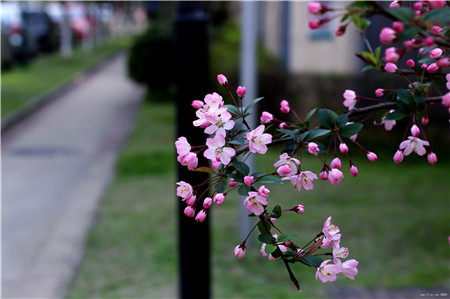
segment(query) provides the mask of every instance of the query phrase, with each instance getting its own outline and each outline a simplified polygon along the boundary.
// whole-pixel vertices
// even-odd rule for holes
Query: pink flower
[[[225,195],[222,193],[218,193],[214,198],[214,203],[216,203],[219,207],[222,204],[225,198]]]
[[[450,108],[450,92],[446,93],[442,98],[442,104],[448,108]]]
[[[177,196],[181,197],[183,201],[187,198],[193,196],[193,189],[191,185],[190,184],[183,181],[182,181],[175,183],[180,187],[177,187]]]
[[[233,188],[234,187],[237,185],[237,182],[233,180],[235,179],[231,178],[230,178],[229,182],[229,186]]]
[[[427,36],[425,39],[424,45],[427,47],[429,47],[435,44],[435,39],[432,37],[431,36]]]
[[[196,196],[194,195],[191,196],[186,198],[185,200],[186,204],[193,207],[195,205],[196,201]]]
[[[209,209],[212,205],[212,199],[209,197],[205,198],[205,199],[203,203],[203,207],[206,209]]]
[[[217,74],[217,79],[219,84],[225,87],[229,86],[228,85],[228,82],[226,77],[224,75],[220,74],[218,76]]]
[[[439,48],[435,48],[430,51],[429,55],[431,59],[436,59],[440,57],[443,54],[443,50]]]
[[[344,258],[344,259],[348,257],[349,253],[348,249],[344,247],[340,247],[340,239],[338,239],[333,241],[333,252],[332,252],[335,264],[338,260],[338,258]]]
[[[422,140],[416,137],[410,136],[407,138],[409,139],[402,142],[399,147],[400,149],[404,149],[403,153],[406,157],[407,156],[413,152],[416,152],[419,156],[423,156],[426,152],[426,150],[423,146],[429,146],[429,142],[427,141]]]
[[[312,142],[309,142],[308,145],[308,149],[309,153],[314,155],[315,154],[319,151],[319,147],[316,143]]]
[[[225,139],[224,135],[220,134],[215,134],[217,135],[213,138],[208,138],[206,142],[208,149],[204,151],[204,156],[209,159],[212,160],[216,159],[218,156],[222,164],[227,165],[230,163],[231,159],[235,154],[236,153],[234,149],[229,147],[225,147]]]
[[[444,58],[439,59],[436,63],[439,68],[442,69],[448,68],[450,65],[450,58],[448,57],[442,57]]]
[[[258,192],[261,196],[265,197],[269,197],[268,196],[270,192],[269,188],[268,190],[263,184],[258,190]]]
[[[279,128],[281,129],[285,129],[287,126],[288,125],[284,122],[282,122],[279,124]]]
[[[263,123],[270,123],[273,119],[273,115],[270,113],[265,111],[263,112],[262,113],[262,114],[260,118],[260,122]]]
[[[369,161],[374,162],[377,160],[377,156],[376,154],[372,152],[368,152],[367,155],[367,159],[368,157]]]
[[[386,27],[382,29],[379,36],[381,43],[385,44],[389,44],[393,43],[396,40],[397,36],[397,32],[393,29]]]
[[[343,104],[346,108],[347,106],[349,110],[352,110],[356,104],[357,98],[356,93],[352,90],[345,90],[344,95],[343,93],[344,100]]]
[[[410,59],[406,61],[406,63],[408,67],[413,68],[415,67],[415,63],[414,60]]]
[[[431,29],[431,31],[434,35],[439,36],[440,36],[440,35],[443,30],[444,29],[438,26],[433,26]]]
[[[411,135],[414,137],[418,137],[420,133],[420,130],[416,124],[414,124],[411,128]]]
[[[199,118],[193,122],[194,126],[204,128],[208,127],[210,124],[208,120],[206,120],[206,115],[218,115],[227,109],[223,107],[224,103],[221,96],[215,92],[212,94],[207,94],[204,99],[205,104],[201,108],[196,111],[196,116]]]
[[[391,2],[389,6],[391,9],[395,9],[400,7],[400,5],[399,0],[395,0]]]
[[[345,34],[347,26],[347,24],[343,24],[345,25],[342,25],[335,29],[334,34],[339,37],[339,36],[343,36]]]
[[[309,2],[307,6],[308,8],[308,12],[312,14],[313,15],[320,15],[328,11],[329,9],[325,6],[318,2]]]
[[[436,72],[439,68],[440,67],[436,64],[438,63],[434,63],[430,64],[427,68],[427,70],[429,73],[433,73]]]
[[[404,26],[403,22],[399,21],[394,21],[396,22],[393,22],[392,28],[398,33],[400,33],[404,31]]]
[[[339,234],[340,230],[338,226],[331,224],[331,217],[332,216],[328,217],[325,223],[324,223],[322,231],[327,239],[332,240],[339,240],[341,235]]]
[[[189,170],[193,170],[193,169],[197,168],[198,163],[198,159],[196,154],[191,152],[187,154],[182,156],[178,156],[177,161],[182,165],[187,166]]]
[[[341,167],[341,162],[339,158],[338,157],[334,158],[331,162],[330,166],[332,169],[337,168],[335,169],[340,169]]]
[[[434,152],[430,152],[427,157],[428,162],[431,164],[435,164],[437,161],[437,156]]]
[[[316,281],[318,278],[324,283],[325,283],[329,281],[335,281],[337,277],[336,275],[341,272],[340,268],[337,265],[333,264],[328,265],[328,263],[332,260],[327,260],[323,262],[322,262],[320,266],[317,268],[316,277]]]
[[[190,152],[191,148],[191,147],[186,138],[184,137],[179,137],[175,143],[178,155],[181,156],[185,155]]]
[[[270,134],[264,133],[265,126],[264,125],[260,125],[254,130],[246,134],[247,141],[248,139],[249,141],[249,151],[252,153],[257,153],[264,154],[267,152],[267,148],[266,144],[268,144],[272,142],[272,137]]]
[[[282,176],[289,175],[293,175],[297,173],[297,165],[300,165],[300,161],[298,159],[292,158],[286,153],[283,154],[279,156],[280,160],[275,163],[273,167],[279,167],[277,171],[278,174]]]
[[[400,59],[400,55],[397,52],[395,47],[390,47],[385,50],[385,55],[384,60],[387,62],[395,63],[396,62]]]
[[[326,249],[330,247],[331,245],[331,241],[325,237],[323,237],[321,247],[320,245],[320,249]]]
[[[375,90],[375,93],[377,97],[380,97],[384,95],[385,91],[384,89],[380,88],[379,88]]]
[[[309,190],[313,189],[313,181],[317,179],[317,175],[310,171],[302,171],[304,172],[300,172],[300,174],[296,175],[292,175],[281,179],[284,180],[290,180],[294,187],[299,191],[300,191],[302,187],[306,190]]]
[[[210,161],[212,162],[212,167],[216,170],[218,170],[219,166],[220,168],[221,161],[219,157],[220,156],[216,156],[216,158]]]
[[[428,125],[429,121],[429,118],[425,115],[424,115],[421,120],[422,125]]]
[[[244,183],[249,186],[251,186],[252,182],[253,184],[254,178],[253,176],[245,176],[244,179]]]
[[[191,105],[192,105],[193,108],[198,109],[202,108],[204,103],[202,101],[198,100],[194,100]]]
[[[391,131],[394,126],[396,125],[396,121],[394,120],[386,120],[384,116],[380,124],[384,124],[385,130],[387,131]],[[396,110],[390,110],[390,113],[394,112]]]
[[[393,73],[397,72],[398,68],[397,67],[394,63],[389,62],[387,63],[386,64],[384,68],[385,71],[389,73]]]
[[[250,212],[255,214],[257,216],[261,215],[264,211],[264,206],[262,205],[267,205],[268,203],[266,197],[262,196],[257,192],[256,192],[250,191],[252,192],[248,192],[248,195],[244,201],[244,205],[246,205],[246,209]]]
[[[293,208],[291,210],[299,214],[304,214],[304,206],[302,205],[298,205]]]
[[[207,214],[205,209],[202,209],[197,215],[195,218],[196,221],[199,222],[204,222],[204,221],[206,218]]]
[[[402,162],[404,158],[403,152],[399,149],[395,154],[393,158],[394,162],[397,164]]]
[[[241,260],[245,255],[245,250],[246,248],[245,243],[243,243],[235,247],[234,251],[235,255],[236,256]]]
[[[319,175],[320,180],[324,180],[322,181],[328,180],[328,171],[324,170],[322,170],[319,174]]]
[[[345,143],[341,142],[339,146],[339,148],[340,152],[344,154],[348,153],[349,150],[347,145]]]
[[[341,272],[344,276],[353,280],[354,280],[354,275],[355,277],[358,273],[357,267],[359,263],[354,259],[350,259],[352,260],[348,260],[343,263],[340,261],[339,260],[337,264]]]
[[[350,170],[350,174],[351,172],[352,177],[357,177],[359,173],[357,167],[355,165],[351,165]]]
[[[245,96],[246,92],[246,87],[240,86],[238,87],[236,92],[239,97],[242,98]]]
[[[281,109],[281,112],[285,113],[289,113],[290,111],[290,106],[288,101],[286,100],[282,100],[280,104],[281,106],[280,111]]]
[[[446,1],[442,0],[432,0],[428,1],[432,8],[435,9],[440,9],[444,7],[445,5],[446,7]]]
[[[192,217],[190,218],[194,217],[195,213],[195,211],[191,206],[187,206],[184,211],[184,214],[188,217]]]
[[[224,110],[219,114],[211,114],[207,113],[204,115],[205,119],[209,122],[210,125],[206,128],[204,132],[207,134],[215,134],[213,133],[219,134],[226,135],[226,131],[231,130],[234,126],[235,123],[234,120],[231,120],[232,116],[228,111]]]
[[[328,176],[328,178],[331,184],[334,185],[338,185],[344,177],[343,173],[338,169],[337,168],[333,168],[329,171]]]

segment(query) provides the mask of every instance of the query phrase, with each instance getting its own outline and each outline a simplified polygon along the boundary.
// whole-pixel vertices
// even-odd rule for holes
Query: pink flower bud
[[[442,104],[445,106],[450,109],[450,92],[446,93],[442,98]]]
[[[224,75],[220,74],[218,76],[217,74],[217,79],[219,84],[225,87],[229,86],[228,85],[228,82],[226,77]]]
[[[218,193],[214,198],[214,204],[215,202],[218,206],[222,204],[225,198],[224,194],[222,193]]]
[[[422,125],[428,125],[429,121],[429,118],[425,115],[424,115],[421,120]]]
[[[211,161],[212,163],[212,167],[217,170],[218,170],[219,167],[221,163],[221,160],[220,159],[216,157],[217,158]]]
[[[245,250],[246,248],[244,244],[245,243],[241,244],[235,247],[234,251],[235,255],[236,256],[241,260],[245,255]]]
[[[298,205],[293,208],[291,210],[299,214],[304,214],[304,206],[302,205]]]
[[[263,123],[270,123],[273,119],[273,115],[270,113],[265,111],[263,112],[262,113],[262,114],[260,118],[260,122]]]
[[[394,42],[397,37],[397,32],[393,29],[386,27],[382,29],[379,35],[379,36],[381,43],[386,44],[390,44]]]
[[[427,157],[428,162],[431,164],[435,164],[437,161],[437,156],[434,152],[430,152]]]
[[[328,11],[329,9],[325,6],[318,2],[309,2],[307,6],[308,8],[308,12],[311,14],[316,15],[320,15]]]
[[[439,68],[440,67],[436,64],[438,63],[434,63],[430,64],[427,68],[427,70],[429,73],[433,73],[436,72]]]
[[[368,152],[367,155],[367,159],[368,157],[369,161],[374,162],[377,160],[377,156],[376,154],[372,152]]]
[[[197,196],[193,195],[189,197],[187,197],[185,201],[187,205],[192,206],[194,206],[196,202],[196,197]]]
[[[265,197],[269,197],[268,196],[270,192],[270,190],[263,185],[259,187],[258,192],[261,196]]]
[[[238,87],[236,92],[239,97],[242,98],[245,96],[246,92],[246,87],[240,86]]]
[[[288,165],[282,165],[284,166],[280,166],[277,170],[277,173],[281,176],[286,176],[290,174],[291,172],[291,167]]]
[[[415,2],[413,6],[414,8],[414,10],[420,10],[422,7],[422,2],[420,1],[416,2]]]
[[[434,10],[435,9],[440,9],[444,7],[445,5],[446,7],[446,1],[444,0],[432,0],[428,1],[428,2]]]
[[[344,154],[348,153],[349,150],[347,145],[345,143],[341,142],[339,146],[339,148],[340,152]]]
[[[331,245],[331,241],[325,237],[324,237],[322,241],[322,245],[319,247],[322,249],[326,249],[330,247]]]
[[[406,61],[406,63],[408,67],[413,68],[415,67],[415,63],[414,60],[410,59]]]
[[[415,137],[418,137],[420,134],[420,130],[416,124],[414,124],[411,128],[411,135]]]
[[[328,172],[326,170],[322,170],[319,174],[319,177],[320,179],[326,181],[324,180],[328,180]]]
[[[430,46],[434,45],[435,41],[433,37],[429,36],[428,35],[425,39],[424,43],[426,47],[430,47]]]
[[[433,26],[431,29],[431,31],[434,35],[439,36],[440,36],[440,35],[443,30],[444,29],[438,26]]]
[[[202,108],[203,106],[203,102],[199,100],[194,100],[191,105],[192,105],[193,108],[198,109]]]
[[[309,142],[308,145],[308,150],[310,154],[316,154],[319,150],[319,148],[317,144],[313,142]]]
[[[390,62],[394,63],[398,61],[400,59],[400,55],[397,52],[396,48],[394,47],[390,47],[385,50],[385,55],[384,59],[386,62]]]
[[[338,185],[344,177],[343,173],[338,169],[337,168],[333,168],[329,171],[328,176],[328,178],[331,184],[336,185]]]
[[[384,95],[385,90],[381,88],[379,88],[375,90],[375,93],[377,97],[380,97]]]
[[[280,104],[281,106],[280,111],[281,109],[281,112],[285,113],[289,113],[290,111],[290,106],[288,101],[286,100],[282,100]]]
[[[280,130],[281,129],[283,129],[287,128],[287,124],[285,122],[281,122],[279,125]]]
[[[395,154],[393,158],[394,162],[397,164],[402,162],[404,157],[403,153],[399,148]]]
[[[350,174],[351,172],[352,177],[357,177],[359,173],[357,167],[355,165],[351,165],[350,170]]]
[[[439,48],[435,48],[430,51],[429,55],[431,59],[436,59],[440,57],[443,53],[443,50]]]
[[[251,186],[252,182],[253,184],[254,178],[253,176],[245,176],[244,179],[244,183],[249,186]]]
[[[206,210],[202,209],[197,215],[195,218],[196,221],[199,222],[204,222],[205,218],[206,220],[207,213],[206,215]]]
[[[394,63],[388,62],[385,66],[384,68],[386,72],[393,73],[395,73],[397,71],[397,67]]]
[[[203,207],[206,209],[209,209],[211,207],[212,203],[212,199],[209,197],[205,198],[205,199],[203,203]]]
[[[442,69],[448,68],[450,65],[450,59],[449,57],[445,57],[440,59],[436,62],[436,63],[439,68]]]
[[[312,30],[317,29],[325,23],[329,22],[331,20],[327,18],[324,19],[314,19],[308,22],[309,28]]]
[[[333,169],[337,168],[335,169],[340,169],[341,167],[341,162],[339,158],[337,157],[333,159],[330,165],[331,168]]]
[[[404,31],[404,25],[403,23],[399,21],[395,21],[392,26],[394,30],[398,33],[400,33]]]
[[[230,178],[229,182],[229,186],[233,188],[234,187],[238,184],[237,183],[233,178]]]
[[[194,217],[195,213],[195,211],[191,206],[187,206],[184,211],[184,214],[188,217]]]
[[[335,36],[343,36],[345,34],[347,26],[346,24],[339,26],[334,32]]]

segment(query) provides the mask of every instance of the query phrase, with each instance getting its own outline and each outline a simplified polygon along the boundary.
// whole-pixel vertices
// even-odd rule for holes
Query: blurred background
[[[100,206],[93,205],[95,223],[80,246],[86,250],[62,291],[67,298],[177,298],[179,261],[177,238],[178,199],[175,195],[177,176],[174,142],[177,138],[176,96],[177,92],[175,30],[178,2],[154,1],[60,1],[30,2],[2,1],[1,7],[2,223],[3,242],[23,247],[28,240],[36,239],[32,253],[2,245],[3,290],[15,285],[29,268],[33,268],[33,259],[38,257],[55,226],[70,222],[59,217],[70,213],[78,182],[113,143],[118,158],[113,160],[112,177],[101,197]],[[234,195],[208,214],[211,227],[211,276],[212,298],[417,298],[432,294],[448,294],[450,279],[450,248],[447,237],[450,233],[449,177],[450,161],[448,157],[449,136],[448,113],[438,104],[428,110],[430,122],[425,131],[439,162],[430,166],[424,157],[409,156],[398,166],[391,160],[406,130],[407,122],[399,121],[392,132],[386,133],[383,127],[368,125],[358,138],[360,143],[378,155],[377,163],[368,162],[360,148],[349,143],[351,157],[359,170],[359,178],[352,178],[343,165],[345,178],[339,186],[331,186],[326,182],[317,182],[314,191],[298,192],[288,185],[270,186],[272,200],[287,209],[298,204],[305,205],[305,215],[285,215],[278,224],[284,231],[297,234],[299,243],[306,243],[321,230],[324,221],[331,215],[343,234],[341,245],[350,248],[350,257],[360,262],[355,282],[341,276],[335,283],[323,284],[315,279],[315,269],[295,264],[293,270],[304,291],[297,293],[282,263],[261,257],[259,240],[249,244],[245,258],[241,261],[234,256],[233,248],[242,241],[241,213],[242,199]],[[269,111],[281,118],[286,116],[278,114],[280,101],[286,98],[301,117],[316,106],[342,111],[343,93],[347,88],[372,98],[375,89],[408,85],[392,77],[369,71],[361,73],[362,64],[354,55],[366,47],[354,28],[349,28],[343,37],[334,37],[337,20],[314,32],[308,29],[307,1],[262,1],[255,3],[257,49],[254,54],[257,62],[255,96],[266,98],[259,103],[258,112]],[[217,74],[226,74],[232,91],[242,82],[242,34],[245,22],[242,13],[243,3],[238,1],[206,1],[203,8],[207,16],[210,92],[219,92],[227,103],[232,102],[216,79]],[[48,206],[36,208],[29,195],[19,198],[21,188],[27,188],[25,181],[39,176],[22,177],[20,171],[31,174],[27,167],[34,164],[33,173],[46,176],[52,162],[88,156],[88,162],[77,162],[75,174],[67,175],[70,188],[54,180],[61,190]],[[63,150],[52,146],[63,140],[41,142],[37,151],[36,140],[47,140],[48,135],[59,136],[52,130],[71,124],[82,128]],[[39,233],[30,233],[35,223],[31,217],[23,220],[28,226],[18,227],[13,208],[21,209],[37,218],[60,219],[46,223]],[[282,149],[273,146],[270,154],[256,158],[256,170],[270,172]],[[373,47],[379,46],[378,33],[390,21],[376,17],[366,34]],[[70,102],[64,96],[73,92],[84,92],[73,96],[74,102],[82,98],[88,99],[65,115],[55,106]],[[320,172],[321,161],[306,156],[302,165],[311,171]],[[115,143],[101,137],[125,127],[123,142]],[[51,118],[52,113],[59,116],[35,136],[28,136]],[[84,143],[98,144],[97,155],[85,152]],[[83,126],[85,114],[92,114],[90,125]],[[104,121],[110,104],[116,112]],[[87,135],[96,128],[101,128],[91,141]],[[18,240],[16,228],[23,231],[23,239]],[[345,6],[337,2],[324,2],[330,6]],[[203,244],[193,244],[201,253]],[[71,134],[61,130],[61,135],[70,138]],[[55,169],[70,168],[58,163]],[[22,269],[15,272],[6,266]],[[119,88],[123,80],[127,87]]]

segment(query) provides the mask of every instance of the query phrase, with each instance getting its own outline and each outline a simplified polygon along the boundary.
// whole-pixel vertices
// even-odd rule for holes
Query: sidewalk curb
[[[15,111],[2,117],[1,124],[1,133],[5,132],[38,110],[59,97],[60,96],[65,93],[80,85],[83,81],[96,73],[106,66],[111,61],[118,56],[126,54],[126,50],[120,50],[101,57],[97,59],[94,63],[75,73],[70,77],[43,93],[31,99],[29,103]]]

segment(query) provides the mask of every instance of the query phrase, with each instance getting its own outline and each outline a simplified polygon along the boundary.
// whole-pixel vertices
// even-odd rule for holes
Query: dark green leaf
[[[228,104],[223,106],[227,108],[227,112],[228,111],[233,114],[238,115],[240,114],[238,109],[237,107],[233,105]]]
[[[230,173],[226,175],[229,176],[227,177],[233,178],[234,181],[241,183],[245,182],[244,181],[242,176],[238,174],[234,174]]]
[[[397,110],[393,112],[386,115],[385,120],[398,120],[403,119],[403,118],[408,116],[409,114],[401,110]]]
[[[336,123],[339,128],[341,128],[345,127],[348,122],[348,116],[346,114],[342,114],[337,118]]]
[[[243,175],[246,176],[249,174],[250,170],[247,164],[246,163],[237,161],[238,162],[234,162],[233,165],[236,170]]]
[[[305,120],[305,122],[309,120],[314,113],[316,112],[317,108],[315,108],[311,110],[306,116],[304,120]]]
[[[262,242],[262,243],[271,244],[275,242],[276,240],[272,235],[265,233],[258,235],[258,240]]]
[[[267,254],[270,254],[274,252],[278,247],[277,245],[270,244],[266,244],[264,250]]]
[[[257,227],[258,225],[258,229],[261,233],[262,234],[267,234],[267,232],[265,228],[265,226],[267,226],[268,229],[270,229],[270,226],[268,222],[267,221],[261,222],[263,221],[259,221]],[[267,224],[265,225],[263,224]]]
[[[408,105],[413,105],[415,101],[414,100],[414,96],[409,90],[405,89],[399,89],[397,92],[397,100],[402,102]]]
[[[271,213],[271,214],[273,218],[277,218],[281,217],[282,213],[282,210],[280,206],[278,205],[276,205],[273,209]]]
[[[291,130],[285,129],[278,129],[276,130],[287,135],[293,139],[295,141],[297,140],[297,136],[295,132]]]
[[[265,176],[255,180],[255,182],[259,183],[260,184],[283,184],[283,182],[279,177],[273,176]]]
[[[249,190],[250,192],[250,186],[244,185],[238,188],[238,193],[239,195],[247,197],[248,195]]]
[[[308,141],[321,136],[324,136],[330,133],[332,131],[328,129],[312,129],[309,134],[307,139]]]
[[[405,23],[411,22],[413,16],[413,12],[411,9],[404,7],[399,7],[401,8],[394,9],[390,9],[389,12],[390,14],[399,20]]]
[[[247,143],[246,142],[245,138],[241,135],[236,135],[238,136],[235,136],[233,140],[227,143],[231,144],[235,144],[239,145]]]
[[[448,22],[448,18],[450,14],[450,8],[447,6],[442,7],[444,8],[438,9],[434,9],[422,15],[422,18],[427,21],[434,21],[432,22],[441,21],[437,23],[439,23],[443,24],[447,22]]]
[[[304,132],[297,136],[297,140],[299,141],[303,141],[306,137],[311,131],[308,131]],[[296,145],[295,146],[296,148]]]
[[[222,179],[217,185],[216,192],[219,193],[223,193],[227,185],[227,181],[226,179]]]
[[[278,237],[277,241],[280,242],[284,242],[294,239],[296,237],[298,237],[294,234],[285,233],[287,234],[283,234]]]
[[[235,120],[235,124],[232,130],[235,131],[236,131],[240,128],[241,128],[243,122],[243,118],[239,118]]]
[[[340,135],[344,137],[348,137],[352,136],[356,134],[362,129],[363,125],[360,123],[351,123],[340,129]]]
[[[321,126],[327,128],[332,128],[335,124],[338,117],[338,116],[335,112],[328,109],[320,109],[317,116],[318,121]]]
[[[302,258],[300,261],[301,262],[308,266],[312,267],[316,267],[320,266],[323,261],[320,257],[312,255],[308,255],[308,256]]]
[[[255,99],[250,102],[244,109],[244,114],[247,113],[248,110],[257,103],[263,99],[263,97],[262,97]]]

